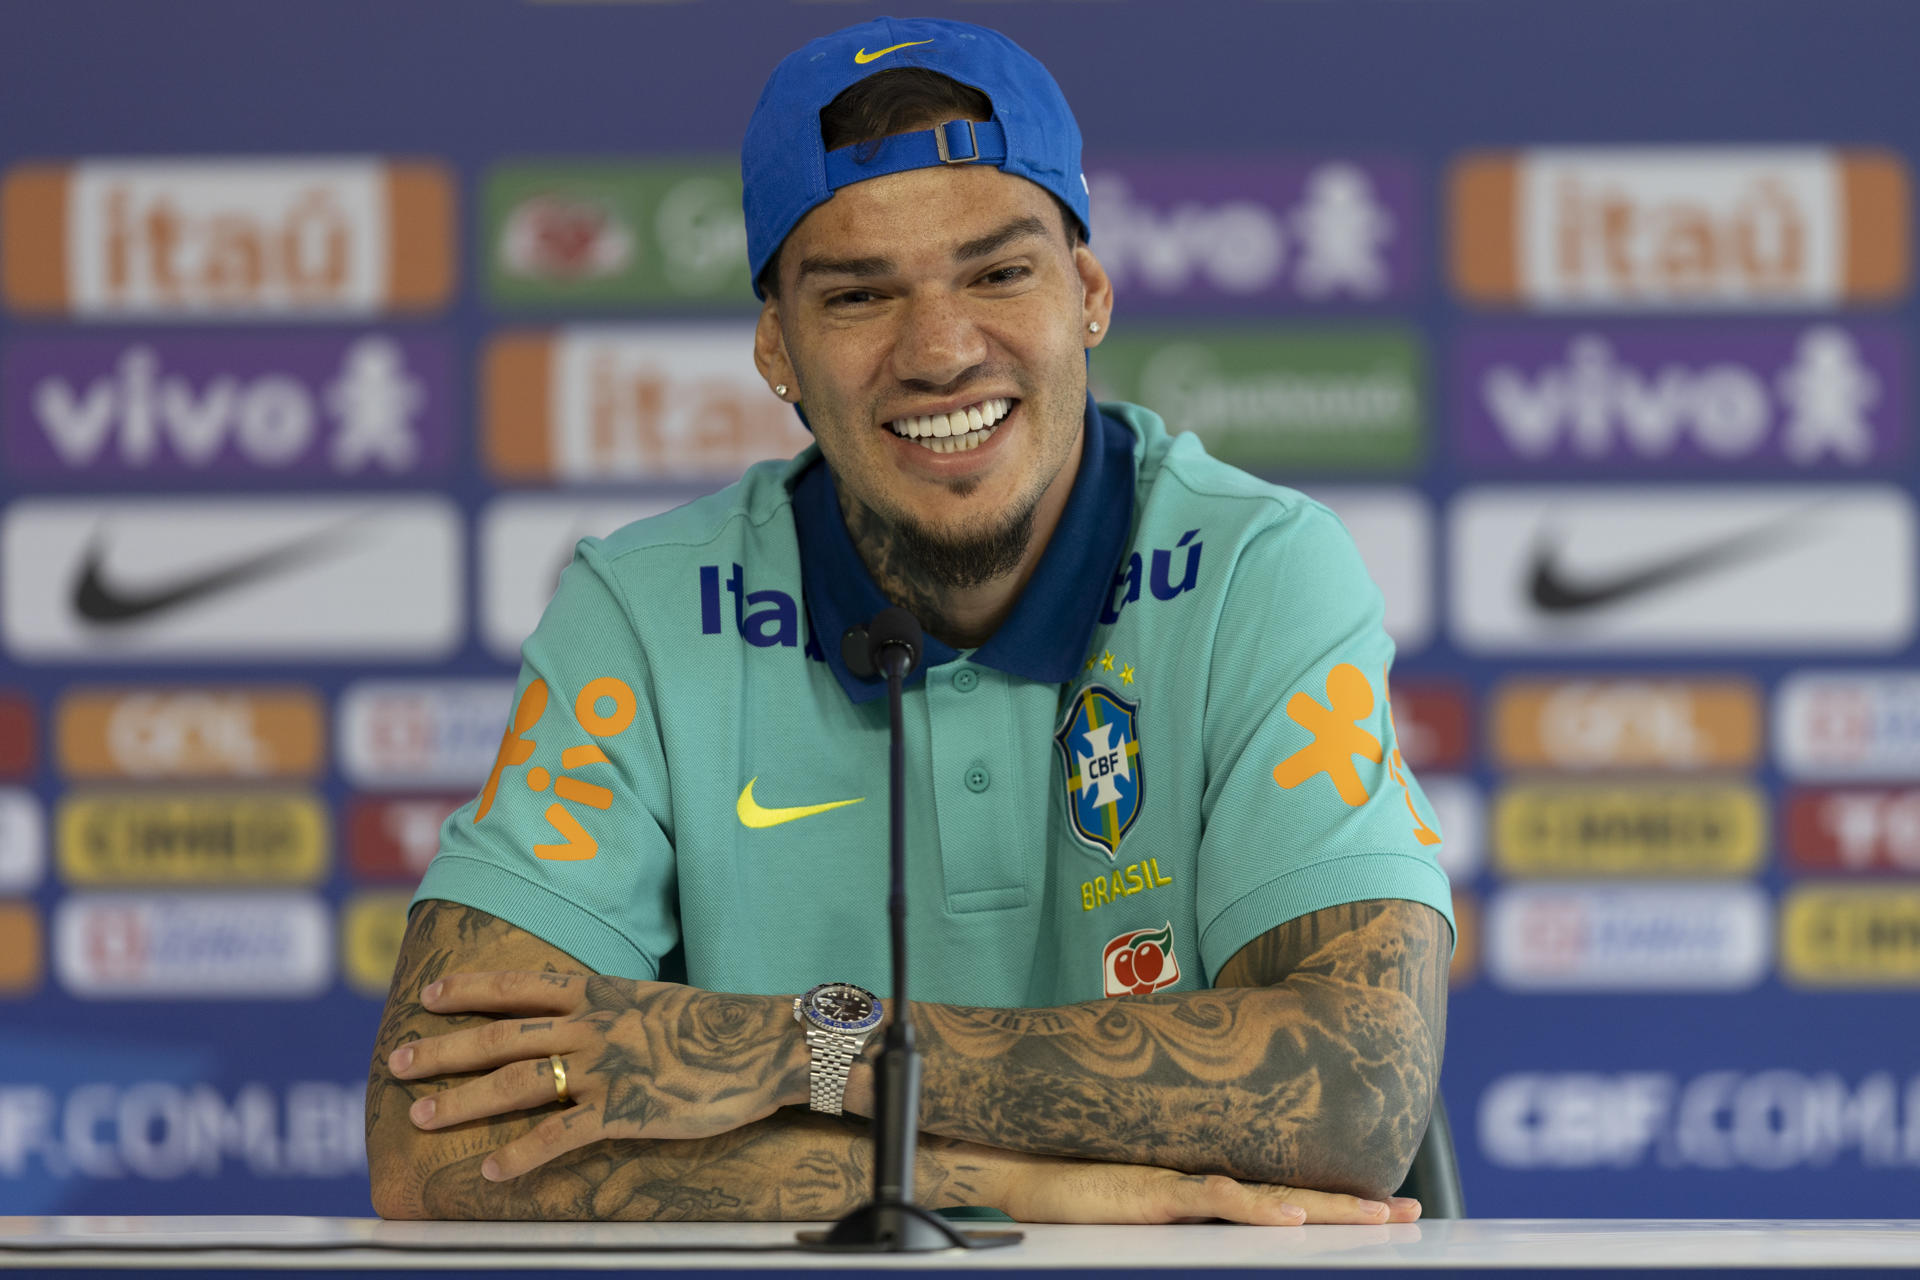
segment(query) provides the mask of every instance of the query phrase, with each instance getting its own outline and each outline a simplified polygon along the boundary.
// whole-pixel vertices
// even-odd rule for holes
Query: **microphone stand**
[[[866,626],[850,628],[842,641],[842,655],[855,675],[886,674],[890,723],[890,886],[888,904],[891,948],[893,1017],[887,1024],[875,1070],[875,1110],[873,1118],[875,1185],[873,1199],[840,1220],[831,1230],[799,1232],[801,1245],[826,1251],[917,1252],[1011,1245],[1023,1239],[1023,1232],[960,1230],[914,1201],[913,1185],[920,1096],[920,1060],[913,1035],[908,994],[905,849],[906,839],[902,689],[921,652],[922,628],[907,610],[890,606]]]

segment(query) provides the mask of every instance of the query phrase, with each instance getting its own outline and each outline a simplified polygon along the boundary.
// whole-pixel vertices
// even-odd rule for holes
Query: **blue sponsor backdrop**
[[[1473,482],[1585,479],[1578,456],[1481,466],[1453,448],[1447,383],[1457,344],[1490,321],[1460,302],[1448,279],[1447,166],[1467,150],[1550,144],[1846,145],[1920,159],[1910,52],[1920,44],[1920,9],[1899,0],[1462,0],[1301,4],[1035,3],[928,6],[1004,27],[1056,70],[1098,155],[1379,156],[1411,182],[1412,245],[1395,259],[1392,294],[1357,317],[1414,325],[1429,347],[1429,449],[1419,469],[1361,478],[1417,484],[1441,516],[1451,495]],[[441,161],[453,176],[458,235],[451,302],[413,317],[368,317],[402,344],[448,345],[456,365],[450,454],[434,444],[413,487],[444,490],[473,518],[500,489],[480,463],[478,405],[484,340],[505,325],[555,318],[490,306],[477,264],[481,183],[492,165],[519,158],[704,156],[733,150],[768,67],[805,38],[870,12],[868,5],[699,0],[681,4],[523,3],[513,0],[339,0],[301,6],[184,0],[64,0],[0,14],[0,167],[89,156],[378,155]],[[1913,989],[1803,991],[1769,978],[1742,994],[1513,994],[1472,973],[1455,994],[1445,1075],[1471,1208],[1481,1216],[1909,1216],[1920,1166],[1920,1064]],[[48,972],[24,994],[0,995],[0,1212],[368,1212],[357,1099],[380,1002],[337,980],[317,999],[205,1001],[87,999],[68,991],[52,967],[50,935],[38,944]],[[38,717],[37,763],[23,781],[50,817],[68,786],[51,756],[51,727],[66,688],[103,682],[306,683],[333,702],[354,678],[507,674],[481,642],[476,555],[468,555],[465,638],[449,660],[300,664],[24,663],[0,653],[0,688],[25,692]],[[184,479],[174,465],[132,475],[124,457],[89,481],[58,481],[65,496],[339,488],[339,477],[244,469],[244,443],[234,435],[212,476]],[[1443,625],[1395,673],[1464,681],[1479,708],[1498,677],[1596,667],[1531,657],[1520,663],[1460,653]],[[1748,673],[1768,693],[1794,667],[1863,661],[1823,654],[1728,658],[1695,652],[1607,660],[1609,670]],[[0,350],[23,363],[98,325],[0,314]],[[1786,478],[1793,465],[1772,445],[1722,472],[1690,450],[1681,480]],[[1895,303],[1825,317],[1864,321],[1903,353],[1914,311],[1905,287]],[[14,452],[0,488],[9,506],[55,486],[47,466]],[[30,903],[46,934],[68,889],[50,863],[47,874],[9,901]],[[1875,419],[1874,459],[1905,459],[1911,427],[1902,387],[1899,421]],[[351,795],[335,746],[319,784],[343,839]],[[1662,484],[1669,476],[1617,453],[1597,458],[1592,475]],[[337,909],[361,888],[340,856],[317,891]],[[1851,473],[1827,461],[1819,476],[1891,479],[1911,493],[1914,477],[1888,460]],[[1468,772],[1493,792],[1484,722]],[[1268,313],[1239,296],[1211,311],[1242,322]],[[1778,900],[1791,880],[1772,853],[1760,880]],[[1769,755],[1752,774],[1778,795],[1785,786]],[[1301,298],[1275,295],[1273,317],[1300,320]],[[1463,883],[1484,902],[1498,887],[1484,871]],[[1914,661],[1912,646],[1871,656],[1878,667]],[[1759,324],[1718,313],[1685,330]],[[1537,319],[1542,339],[1566,334],[1565,316]],[[1772,314],[1762,338],[1809,313]],[[1283,477],[1306,487],[1352,473]],[[1502,329],[1529,329],[1526,314],[1502,314]]]

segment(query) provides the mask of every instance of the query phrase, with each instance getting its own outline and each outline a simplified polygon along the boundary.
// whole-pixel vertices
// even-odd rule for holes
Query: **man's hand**
[[[1417,1201],[1400,1196],[1383,1203],[1341,1194],[1241,1181],[1222,1175],[1199,1175],[1152,1167],[994,1152],[988,1162],[1005,1170],[995,1197],[1003,1210],[1018,1221],[1064,1223],[1161,1223],[1217,1221],[1278,1226],[1324,1223],[1372,1225],[1417,1221],[1422,1208]]]
[[[792,1024],[790,999],[706,992],[676,984],[550,973],[499,972],[450,974],[421,990],[421,1005],[436,1014],[486,1013],[500,1020],[407,1044],[388,1056],[394,1077],[410,1080],[486,1071],[490,1074],[415,1101],[408,1115],[417,1128],[434,1130],[553,1105],[561,1101],[550,1058],[561,1058],[570,1104],[485,1159],[480,1172],[492,1182],[515,1178],[564,1153],[607,1138],[697,1139],[733,1131],[807,1096],[806,1044]]]

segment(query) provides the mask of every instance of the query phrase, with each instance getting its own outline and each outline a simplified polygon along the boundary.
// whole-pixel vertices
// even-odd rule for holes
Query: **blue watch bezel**
[[[816,1026],[842,1033],[855,1033],[870,1030],[879,1024],[884,1016],[884,1002],[873,993],[854,984],[843,982],[823,982],[808,990],[800,1000],[807,1019]],[[832,1018],[815,1007],[814,1000],[819,993],[829,989],[842,989],[859,993],[871,1002],[872,1008],[865,1018],[855,1021],[849,1021]]]

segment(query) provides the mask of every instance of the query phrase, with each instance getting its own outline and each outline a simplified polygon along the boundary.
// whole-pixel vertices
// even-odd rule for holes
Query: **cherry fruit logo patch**
[[[1148,993],[1174,986],[1181,977],[1175,952],[1171,925],[1168,921],[1159,928],[1130,931],[1115,938],[1105,945],[1102,958],[1105,997]]]

